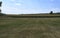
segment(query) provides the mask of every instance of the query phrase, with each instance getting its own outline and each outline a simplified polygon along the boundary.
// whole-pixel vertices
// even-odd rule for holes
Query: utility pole
[[[1,14],[1,9],[2,3],[0,0],[0,12]]]

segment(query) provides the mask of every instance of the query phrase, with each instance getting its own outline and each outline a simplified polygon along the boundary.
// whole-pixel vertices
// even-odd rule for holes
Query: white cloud
[[[0,0],[1,1],[3,0]]]
[[[30,14],[31,12],[31,14],[35,13],[39,13],[40,11],[41,10],[31,9],[21,9],[13,7],[9,7],[5,8],[2,8],[3,13],[10,14]]]
[[[29,14],[40,13],[47,13],[45,12],[49,13],[50,11],[59,12],[60,12],[60,9],[58,8],[46,9],[20,9],[16,7],[2,7],[2,12],[8,14]]]
[[[16,5],[22,5],[20,3],[16,3]]]

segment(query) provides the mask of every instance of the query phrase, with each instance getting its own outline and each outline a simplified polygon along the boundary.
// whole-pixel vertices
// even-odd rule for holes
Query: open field
[[[0,18],[0,38],[60,38],[60,18]]]

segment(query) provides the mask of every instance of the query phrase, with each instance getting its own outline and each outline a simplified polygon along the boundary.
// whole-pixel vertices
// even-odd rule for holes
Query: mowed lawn
[[[60,38],[60,18],[0,18],[0,38]]]

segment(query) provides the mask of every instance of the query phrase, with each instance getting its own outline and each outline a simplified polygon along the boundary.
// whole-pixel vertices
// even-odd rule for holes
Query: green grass
[[[0,38],[60,38],[60,18],[0,18]]]

